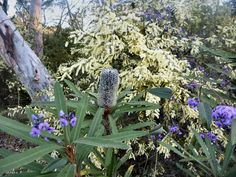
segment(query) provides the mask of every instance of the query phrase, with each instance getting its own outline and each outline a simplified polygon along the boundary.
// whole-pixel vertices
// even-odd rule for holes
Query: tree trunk
[[[53,81],[50,76],[47,70],[40,60],[36,55],[30,48],[18,31],[17,32],[16,28],[1,8],[0,9],[0,54],[1,58],[5,61],[6,65],[12,69],[16,74],[28,92],[32,100],[47,101],[51,98],[50,94],[46,91],[51,89],[53,85]]]
[[[39,58],[42,58],[43,54],[43,42],[42,25],[42,15],[41,10],[42,4],[42,0],[31,0],[30,19],[30,27],[32,34],[33,32],[34,40],[33,44],[34,46],[34,50],[36,54]]]

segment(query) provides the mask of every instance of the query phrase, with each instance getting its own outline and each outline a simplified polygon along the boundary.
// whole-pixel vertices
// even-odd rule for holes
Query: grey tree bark
[[[4,12],[2,8],[0,8],[0,55],[8,67],[12,69],[16,74],[21,82],[24,86],[28,92],[32,100],[43,101],[47,101],[51,98],[49,90],[53,87],[53,81],[50,76],[47,70],[35,53],[31,50],[29,46],[17,30],[14,25]]]
[[[30,27],[32,34],[33,32],[34,40],[33,44],[34,46],[34,50],[36,54],[39,58],[42,58],[43,54],[43,41],[42,24],[42,0],[31,0],[30,17]]]

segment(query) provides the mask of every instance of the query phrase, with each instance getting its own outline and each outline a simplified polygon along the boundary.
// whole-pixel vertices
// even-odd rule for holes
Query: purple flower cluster
[[[180,130],[178,125],[171,125],[173,126],[169,126],[169,132],[172,133],[177,133],[178,135],[182,135],[182,132]]]
[[[214,133],[210,132],[206,133],[200,133],[200,137],[203,139],[207,137],[212,143],[216,143],[217,139],[217,137]]]
[[[232,123],[232,121],[235,117],[236,119],[236,108],[231,106],[221,105],[220,105],[216,107],[212,110],[212,117],[215,122],[216,125],[220,128],[225,128],[229,127]]]
[[[30,136],[33,137],[39,137],[41,135],[41,131],[48,131],[48,133],[53,133],[53,132],[55,129],[51,127],[50,126],[48,122],[47,121],[43,121],[44,115],[42,112],[37,116],[34,114],[32,114],[31,119],[32,117],[33,127],[30,132]]]
[[[200,102],[199,98],[188,98],[188,102],[187,100],[189,106],[194,108],[195,109],[196,109]]]
[[[163,139],[164,135],[163,133],[159,133],[156,135],[151,135],[150,138],[154,141],[159,140],[157,141],[161,141]]]
[[[194,90],[200,86],[194,81],[190,82],[188,85],[187,83],[187,88],[193,90]]]
[[[60,124],[62,127],[70,125],[68,124],[70,123],[73,128],[76,124],[77,119],[73,113],[69,113],[69,115],[67,115],[61,110],[59,113],[59,118],[60,116],[59,122],[60,120]]]
[[[170,20],[174,15],[174,9],[172,5],[170,3],[169,5],[162,9],[160,9],[158,10],[151,7],[147,8],[149,9],[144,12],[144,18],[148,21],[155,21],[160,22],[164,20],[165,19],[166,19]]]

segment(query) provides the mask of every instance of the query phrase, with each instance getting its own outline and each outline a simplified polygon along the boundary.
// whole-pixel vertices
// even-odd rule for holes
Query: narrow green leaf
[[[235,145],[233,145],[232,146],[231,141],[229,141],[226,147],[225,153],[224,155],[224,159],[222,169],[222,173],[225,174],[226,174],[228,166],[229,165],[232,154],[235,147]]]
[[[209,164],[210,164],[212,171],[216,177],[217,171],[217,170],[215,166],[214,167],[214,162],[212,160],[210,149],[209,150],[206,144],[205,144],[203,140],[195,130],[193,130],[195,136],[199,144],[200,144],[205,155],[207,156]]]
[[[73,129],[71,135],[71,142],[72,142],[78,138],[79,138],[81,129],[86,113],[89,101],[89,100],[88,96],[83,96],[81,102],[81,103],[76,112],[77,120],[76,125]]]
[[[65,111],[63,112],[67,113],[66,105],[66,101],[63,90],[59,82],[56,82],[54,86],[54,91],[55,97],[56,107],[58,112],[58,114],[60,110]]]
[[[149,133],[142,131],[127,131],[123,132],[120,132],[118,133],[105,136],[102,136],[102,138],[111,140],[116,141],[124,141],[129,140],[140,137],[147,135]]]
[[[8,171],[25,165],[30,163],[48,153],[56,149],[62,148],[60,146],[52,144],[48,144],[46,145],[39,146],[18,154],[14,154],[7,157],[1,160],[0,161],[0,172],[3,173]]]
[[[131,165],[126,172],[124,176],[125,177],[130,177],[132,173],[134,166],[135,165]]]
[[[105,166],[107,167],[111,164],[112,160],[113,152],[113,148],[108,148],[105,156]]]
[[[74,92],[76,96],[81,97],[82,96],[82,92],[75,86],[75,84],[70,81],[65,79],[66,80],[64,80],[68,87]]]
[[[69,164],[65,166],[57,176],[58,177],[74,177],[76,173],[76,165],[74,164]]]
[[[127,149],[129,148],[129,146],[123,143],[116,141],[112,140],[99,137],[87,137],[85,138],[81,138],[75,141],[75,143],[84,144],[94,146],[99,146],[109,148]]]
[[[24,168],[28,169],[35,172],[40,172],[43,167],[42,165],[35,162],[32,162],[24,166]],[[13,152],[9,150],[2,148],[0,148],[0,157],[1,155],[4,159],[5,158],[9,156],[17,153],[18,152]]]
[[[88,135],[89,137],[94,135],[96,131],[98,126],[101,124],[104,112],[104,108],[98,108],[98,109],[92,121],[90,128],[88,132]]]
[[[94,147],[93,152],[99,162],[104,166],[105,166],[105,160],[103,156],[102,156],[100,152],[97,152],[99,151],[95,148]]]
[[[152,121],[147,121],[149,122],[142,122],[134,124],[132,124],[121,129],[120,131],[127,131],[134,130],[142,128],[151,126],[156,125],[156,123]]]
[[[5,126],[0,123],[0,129],[5,132],[11,135],[22,139],[35,144],[40,145],[44,145],[48,143],[46,141],[41,139],[42,138],[34,138],[30,137],[30,136],[29,132],[23,131],[17,130],[19,129],[10,128],[6,126]]]
[[[235,145],[236,143],[236,119],[234,119],[232,120],[231,131],[231,141],[232,145]]]
[[[225,176],[226,177],[235,177],[236,171],[236,167],[235,166],[231,168],[230,168],[227,173],[228,174],[224,174]]]
[[[172,90],[169,88],[154,88],[147,90],[147,91],[152,94],[161,98],[169,99],[172,95]]]
[[[217,161],[215,153],[216,153],[215,151],[215,147],[208,138],[205,138],[205,141],[210,155],[210,159],[209,160],[211,164],[211,167],[214,172],[214,174],[217,174],[218,168],[219,170],[219,165]]]
[[[109,124],[111,128],[113,134],[118,132],[118,129],[116,125],[116,121],[113,119],[112,115],[109,115]]]
[[[128,160],[132,152],[131,151],[127,152],[121,159],[119,159],[118,163],[117,163],[115,168],[116,170],[117,171],[121,166],[122,165]]]
[[[186,174],[191,177],[195,177],[195,175],[189,170],[185,168],[181,165],[178,163],[176,163],[176,166]]]
[[[54,171],[54,170],[63,166],[67,163],[67,159],[65,158],[61,158],[63,159],[55,159],[42,169],[41,172],[42,174]]]
[[[180,152],[177,148],[165,143],[160,141],[159,143],[158,141],[159,144],[163,146],[177,154],[183,158],[185,158],[187,157],[183,154],[185,153]]]
[[[210,129],[212,118],[212,111],[209,105],[205,103],[200,103],[198,107],[200,117],[202,120],[204,124],[206,124],[208,129]]]

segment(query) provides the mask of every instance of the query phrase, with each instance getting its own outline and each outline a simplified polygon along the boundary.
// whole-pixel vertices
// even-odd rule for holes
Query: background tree
[[[32,100],[41,100],[41,101],[50,99],[50,95],[46,92],[41,95],[37,94],[45,90],[45,91],[51,88],[53,84],[51,77],[45,67],[40,60],[36,55],[30,48],[11,21],[7,16],[4,11],[0,7],[0,22],[1,20],[0,29],[0,45],[1,47],[0,54],[6,65],[12,69],[16,74],[23,85],[24,85]]]
[[[41,58],[43,57],[43,40],[42,23],[42,0],[33,0],[31,1],[30,14],[30,27],[32,34],[33,32],[34,40],[34,44],[33,42],[34,50],[35,52],[38,57]]]

